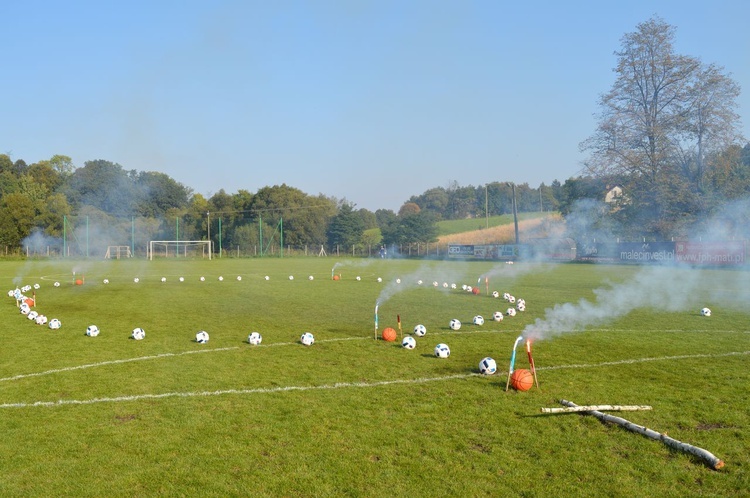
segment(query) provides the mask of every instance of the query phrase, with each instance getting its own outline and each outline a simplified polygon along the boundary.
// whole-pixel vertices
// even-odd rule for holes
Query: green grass
[[[635,267],[574,265],[527,267],[521,264],[497,267],[489,290],[507,291],[527,300],[527,311],[497,324],[490,314],[509,305],[486,295],[432,288],[431,281],[470,284],[493,267],[486,263],[301,258],[202,261],[0,262],[0,283],[40,284],[38,311],[63,321],[59,332],[33,324],[19,313],[11,297],[0,308],[4,337],[0,366],[0,414],[2,420],[0,492],[7,496],[740,496],[750,488],[747,388],[750,384],[748,307],[719,301],[671,312],[644,308],[583,331],[566,333],[533,345],[541,389],[504,392],[509,355],[516,335],[555,304],[594,298],[594,288],[628,280],[639,270]],[[713,471],[693,456],[585,415],[540,415],[541,406],[557,406],[560,398],[580,403],[650,404],[654,410],[623,414],[632,421],[712,452],[727,463],[723,471]],[[379,327],[396,326],[400,314],[405,332],[422,322],[429,332],[412,352],[374,338],[374,303],[396,278],[403,279],[398,291],[379,305]],[[737,297],[745,273],[701,271],[701,285]],[[487,355],[498,360],[498,375],[478,376],[477,362]],[[446,360],[436,359],[431,351],[438,342],[448,343],[453,354]],[[313,331],[317,342],[308,349],[297,342],[302,332]],[[255,329],[263,335],[262,346],[248,346],[246,336]],[[134,326],[146,329],[143,342],[127,338]],[[85,286],[72,285],[72,268],[86,275]],[[85,337],[85,328],[94,322],[102,330],[98,338]],[[211,333],[208,345],[193,342],[199,329]],[[707,304],[715,313],[711,318],[700,317],[696,310]],[[458,333],[448,328],[451,317],[465,322]],[[476,313],[488,319],[482,328],[470,324]],[[520,349],[516,367],[525,368],[528,362]],[[342,280],[330,281],[333,264]]]
[[[438,228],[438,236],[450,235],[492,227],[510,224],[514,223],[513,214],[492,216],[487,218],[482,217],[454,220],[445,220],[437,222]],[[518,219],[521,220],[533,219],[548,216],[550,212],[525,212],[523,213],[518,213]]]

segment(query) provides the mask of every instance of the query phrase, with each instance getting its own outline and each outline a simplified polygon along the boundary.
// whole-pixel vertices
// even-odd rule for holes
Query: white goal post
[[[175,240],[161,241],[153,240],[149,242],[148,259],[152,260],[156,257],[199,257],[212,259],[212,241],[208,240],[192,240],[179,241]]]

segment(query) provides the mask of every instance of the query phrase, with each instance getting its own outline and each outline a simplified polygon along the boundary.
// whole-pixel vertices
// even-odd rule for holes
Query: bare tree
[[[736,131],[739,119],[734,111],[739,88],[718,66],[702,64],[699,59],[676,53],[673,46],[675,28],[657,16],[637,26],[634,32],[625,34],[621,41],[621,50],[615,52],[618,61],[614,71],[617,76],[612,88],[600,97],[598,123],[595,133],[581,144],[581,150],[591,152],[586,167],[590,173],[599,177],[616,177],[627,182],[628,196],[638,206],[622,212],[648,231],[665,233],[670,228],[667,220],[695,210],[694,194],[698,190],[706,168],[706,154],[735,143],[738,138]]]

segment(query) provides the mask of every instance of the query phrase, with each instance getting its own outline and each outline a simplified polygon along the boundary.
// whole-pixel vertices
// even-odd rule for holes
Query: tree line
[[[95,229],[97,244],[145,246],[149,240],[212,240],[215,247],[239,248],[244,252],[273,240],[294,246],[369,246],[433,242],[437,239],[437,221],[510,214],[515,201],[518,212],[548,211],[570,216],[579,212],[584,199],[589,225],[569,224],[570,237],[587,237],[585,232],[606,226],[624,238],[646,236],[654,238],[686,237],[730,201],[750,198],[750,146],[739,132],[739,117],[735,111],[740,88],[722,68],[676,52],[672,43],[677,29],[655,16],[622,37],[612,88],[600,96],[596,130],[579,147],[589,155],[581,175],[535,187],[500,180],[477,186],[462,186],[456,181],[429,189],[406,200],[398,211],[358,209],[346,199],[309,194],[286,184],[264,187],[253,193],[243,189],[231,194],[222,190],[207,198],[163,173],[128,170],[107,160],[88,161],[76,168],[69,156],[57,155],[30,165],[0,153],[0,244],[14,251],[33,243],[48,245],[66,236],[77,240],[83,223]]]

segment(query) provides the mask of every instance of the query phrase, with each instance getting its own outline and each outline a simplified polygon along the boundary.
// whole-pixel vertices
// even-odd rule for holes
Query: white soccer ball
[[[38,315],[35,321],[37,325],[43,325],[47,324],[48,319],[47,318],[45,315],[40,315],[42,314]]]
[[[167,281],[166,277],[161,277],[161,281],[162,283]]]
[[[308,278],[308,280],[312,281],[314,280],[314,276],[312,275],[311,274]]]
[[[496,321],[502,321],[504,317],[503,313],[501,311],[497,311],[493,313],[493,319]]]
[[[481,315],[477,315],[473,317],[473,321],[474,325],[478,325],[479,326],[484,325],[485,320],[484,319]]]
[[[421,279],[417,281],[417,285],[422,285],[423,283],[423,282]]]
[[[139,327],[132,330],[131,337],[135,340],[142,340],[144,339],[146,334],[144,329],[143,329]]]
[[[314,342],[315,340],[313,334],[309,332],[306,332],[301,335],[300,341],[303,345],[307,346],[311,346]]]
[[[26,315],[28,315],[31,311],[31,310],[30,306],[26,303],[25,302],[21,304],[19,308],[21,314]]]
[[[382,282],[382,278],[380,277],[378,277],[377,280],[378,283],[381,283]]]
[[[236,276],[237,281],[241,281],[242,279],[242,277],[238,275],[237,278]]]
[[[289,278],[290,282],[292,280],[294,280],[294,276],[292,275],[290,275]]]
[[[223,281],[223,276],[219,276],[218,279],[219,281]]]
[[[134,283],[138,283],[139,282],[139,278],[137,277],[136,277],[133,279]]]
[[[511,296],[510,295],[508,292],[504,292],[506,293],[503,293],[503,299],[507,301],[508,301]]]
[[[203,276],[201,276],[200,279],[201,282],[205,281],[205,277]],[[182,280],[182,276],[180,280],[181,282]]]
[[[184,277],[179,277],[179,282],[184,282]]]
[[[508,308],[506,312],[507,315],[512,317],[516,315],[516,309],[514,308]]]
[[[436,281],[433,281],[432,285],[435,287],[438,287],[439,285],[440,284]]]
[[[514,296],[510,295],[509,294],[508,301],[508,302],[512,304],[516,302],[516,298]]]
[[[401,283],[401,279],[399,278],[397,278],[396,281],[397,284],[400,284]]]
[[[205,331],[201,331],[196,334],[196,339],[195,337],[196,342],[200,344],[204,344],[208,342],[209,340],[209,334]]]
[[[9,298],[10,297],[14,297],[14,290],[10,289],[12,290],[9,290],[7,294]]]
[[[356,281],[361,281],[361,277],[360,276],[356,276]]]
[[[450,319],[449,325],[452,330],[458,330],[461,328],[461,324],[460,320],[456,319],[452,319],[451,321]]]
[[[402,347],[406,349],[415,349],[416,345],[416,341],[413,337],[409,336],[405,336],[402,342]]]
[[[40,288],[40,284],[36,283],[35,283],[33,287],[35,290],[39,290]]]
[[[443,288],[448,288],[449,286],[450,285],[446,282],[445,282],[442,284]]]
[[[251,332],[249,335],[247,340],[249,344],[253,345],[257,345],[261,344],[262,341],[262,337],[260,333],[256,332]]]
[[[498,291],[494,291],[493,290],[492,295],[494,298],[499,298],[500,295]]]
[[[711,316],[711,311],[709,308],[705,307],[701,309],[701,315],[704,316]]]
[[[467,285],[466,290],[467,292],[472,293],[473,293],[473,289],[475,289],[471,286]]]
[[[22,293],[23,292],[27,292],[31,290],[31,286],[30,285],[26,285],[21,288]]]
[[[265,276],[264,278],[266,281],[270,280],[270,277],[269,276]]]
[[[439,358],[448,358],[450,355],[450,349],[447,344],[441,343],[437,345],[436,344],[434,351],[435,356]]]
[[[54,287],[58,287],[60,286],[60,282],[56,281],[56,283],[55,281],[53,285]]]
[[[103,278],[103,284],[105,284],[105,285],[109,283],[109,280],[105,278],[104,280]]]
[[[33,321],[34,319],[35,321],[38,316],[40,314],[36,311],[33,310],[29,312],[27,316],[28,319]]]
[[[461,288],[462,288],[462,290],[466,291],[467,289],[467,285],[465,284],[463,284]]]
[[[455,290],[457,288],[457,284],[453,283],[450,286],[451,289]]]
[[[495,360],[491,357],[487,357],[482,359],[479,363],[479,370],[481,374],[486,375],[491,375],[497,372],[497,365]]]
[[[521,305],[525,307],[526,305],[525,299],[519,298],[516,300],[516,304],[519,305]]]
[[[48,327],[53,330],[56,330],[61,328],[61,322],[58,318],[53,318],[53,319],[49,321]]]
[[[95,337],[99,335],[100,331],[96,325],[91,325],[87,327],[86,331],[86,335],[90,337]]]
[[[524,312],[526,308],[525,305],[521,304],[517,304],[516,307],[518,311],[523,312]]]
[[[419,324],[414,327],[413,333],[417,336],[420,337],[426,336],[425,335],[427,331],[426,328],[423,324]]]

